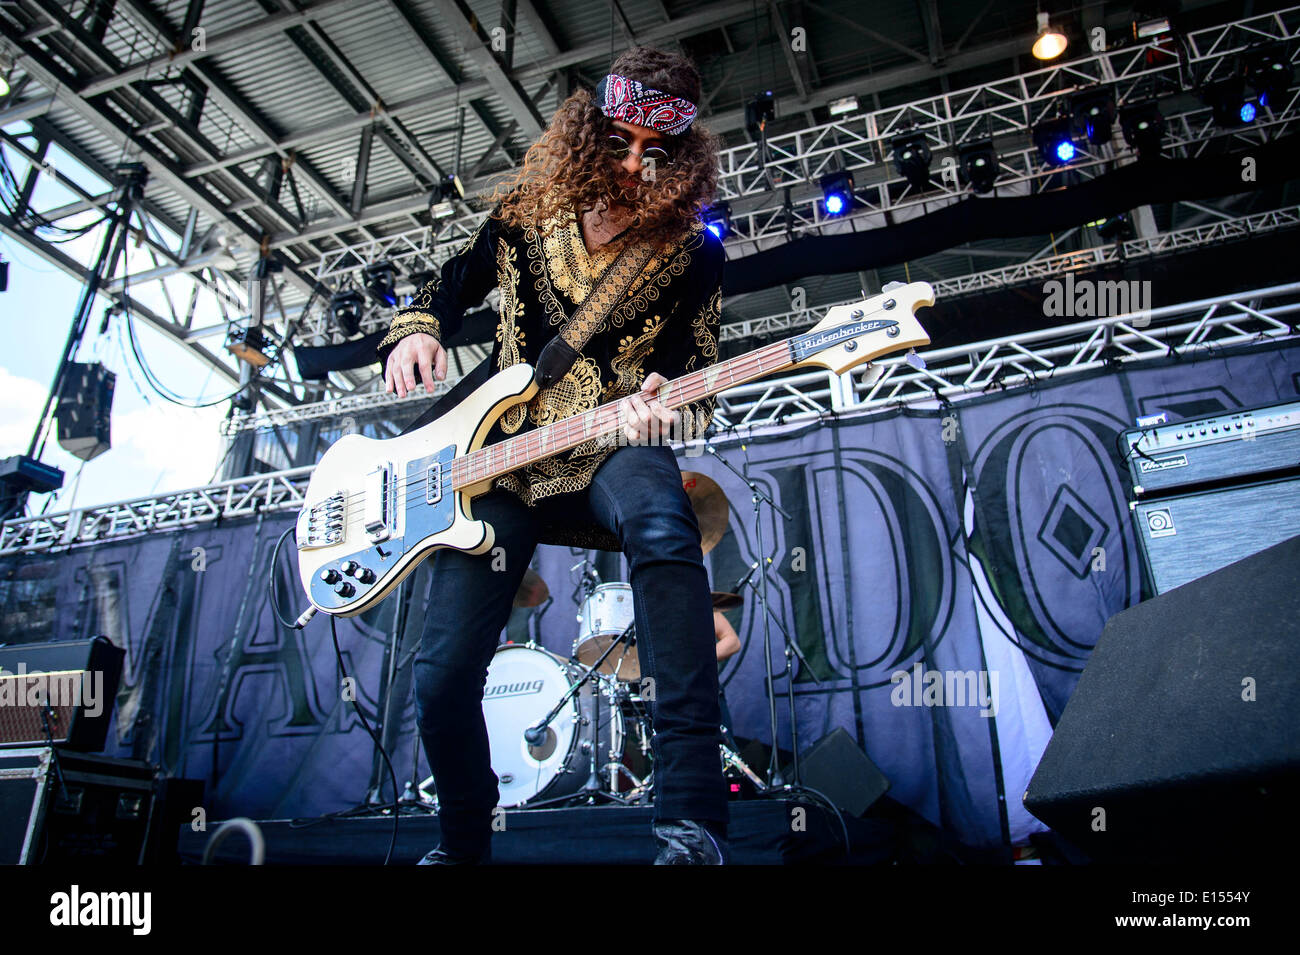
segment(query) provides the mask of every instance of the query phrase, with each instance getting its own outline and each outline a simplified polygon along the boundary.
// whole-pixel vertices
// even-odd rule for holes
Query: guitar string
[[[737,371],[746,376],[751,370],[763,374],[764,352],[779,350],[788,355],[787,342],[780,342],[727,362],[726,373],[730,380],[723,388],[712,390],[704,384],[705,372],[695,373],[696,380],[684,379],[677,396],[667,395],[670,401],[676,400],[683,406],[735,385]],[[461,465],[462,487],[499,476],[496,472],[498,463],[504,463],[506,458],[502,450],[511,441],[506,441],[462,455],[440,468],[439,480],[445,483],[447,474],[455,469],[457,461],[465,462],[477,457],[482,466],[481,474],[474,464]],[[408,505],[422,497],[428,481],[427,477],[397,481],[394,494],[402,494],[402,504]],[[538,429],[516,439],[523,444],[518,456],[525,457],[543,450],[546,444],[539,436],[544,429]],[[621,413],[616,421],[607,423],[613,426],[610,432],[602,432],[598,419],[603,414],[618,413],[618,403],[609,403],[583,414],[592,416],[598,438],[604,433],[618,433]],[[575,416],[547,427],[558,435],[563,428],[564,436],[553,442],[558,445],[567,445],[573,439],[574,422],[584,416]],[[366,495],[365,489],[345,493],[345,506]],[[345,522],[344,527],[348,529],[365,522],[364,514]],[[548,457],[563,453],[571,448],[562,446],[539,457]],[[590,439],[583,428],[581,440],[570,446],[577,446]],[[715,382],[724,372],[715,372]],[[695,390],[702,385],[703,389],[696,395]]]
[[[467,453],[439,469],[439,482],[445,482],[448,472],[452,472],[452,481],[457,461],[470,462],[461,466],[462,487],[500,476],[518,468],[514,467],[501,471],[498,462],[505,463],[504,449],[514,441],[521,441],[520,455],[525,457],[536,455],[538,460],[560,454],[589,440],[589,429],[584,429],[582,440],[570,445],[564,437],[555,443],[563,445],[555,450],[546,449],[546,443],[539,435],[564,428],[566,437],[577,419],[591,414],[593,421],[604,411],[617,409],[617,403],[610,403],[536,431]],[[686,394],[705,380],[709,370],[716,369],[713,376],[715,380],[720,372],[719,366],[714,366],[678,380],[682,394],[676,397],[680,404],[687,404],[734,386],[736,371],[742,369],[745,376],[754,370],[759,378],[774,372],[776,368],[763,370],[764,356],[771,352],[773,357],[794,357],[794,364],[800,357],[788,355],[793,344],[812,335],[811,331],[798,336],[774,343],[723,363],[731,382],[713,392],[707,385],[701,394],[686,398]],[[418,500],[428,482],[428,477],[395,481],[394,492],[403,495],[401,502],[404,506]],[[365,496],[368,492],[363,489],[345,492],[344,503],[349,511],[357,498]],[[345,521],[345,530],[365,522],[365,516]],[[476,460],[483,464],[482,474],[477,474]],[[616,434],[619,428],[616,423],[610,432]],[[669,393],[676,382],[670,382],[667,386]]]
[[[450,473],[453,493],[459,488],[455,487],[457,462],[463,462],[460,468],[461,488],[495,478],[525,465],[501,470],[501,466],[514,456],[504,453],[512,442],[520,441],[520,457],[536,456],[539,460],[562,453],[591,439],[591,427],[583,428],[581,438],[575,442],[573,431],[579,419],[590,416],[598,437],[619,433],[622,416],[618,409],[620,400],[525,435],[482,448],[456,458],[439,468],[439,482],[445,483]],[[679,393],[675,398],[670,394],[676,382],[670,383],[662,397],[686,405],[735,385],[737,371],[743,376],[763,377],[774,371],[775,367],[764,370],[763,366],[768,357],[778,359],[783,366],[799,361],[789,353],[797,338],[781,341],[728,361],[721,368],[714,366],[680,380]],[[405,507],[425,496],[428,481],[426,477],[395,481],[393,493],[402,495],[401,502]],[[724,369],[730,381],[723,387],[715,390],[706,385],[698,395],[694,393],[713,369],[714,384]],[[368,492],[363,490],[345,492],[344,503],[349,512],[358,497],[364,498]],[[344,521],[345,532],[366,521],[363,514]],[[557,449],[549,450],[542,434],[556,434]],[[610,413],[618,413],[617,421],[601,423],[601,416],[608,418]]]

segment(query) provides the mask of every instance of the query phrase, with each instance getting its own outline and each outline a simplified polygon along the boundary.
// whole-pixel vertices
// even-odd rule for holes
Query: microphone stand
[[[789,521],[793,517],[773,500],[770,495],[744,473],[738,470],[706,440],[705,450],[741,480],[750,488],[753,502],[761,584],[760,597],[763,608],[764,656],[772,746],[768,772],[769,788],[780,788],[786,785],[779,767],[775,680],[771,659],[770,614],[767,591],[767,565],[771,560],[766,554],[762,533],[761,506],[765,502]],[[799,778],[797,732],[793,694],[793,677],[790,659],[790,640],[782,627],[785,638],[786,675],[790,678],[789,699],[795,781]]]

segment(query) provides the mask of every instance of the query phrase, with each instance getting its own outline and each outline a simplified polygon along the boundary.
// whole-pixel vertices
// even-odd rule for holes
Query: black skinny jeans
[[[509,491],[495,490],[472,501],[471,514],[495,528],[495,547],[504,548],[505,570],[493,570],[493,553],[475,556],[443,548],[432,559],[432,593],[414,673],[418,726],[438,792],[443,849],[458,854],[479,854],[490,841],[492,811],[499,797],[481,704],[489,666],[537,541],[542,518],[594,521],[616,534],[628,559],[643,676],[654,679],[653,731],[655,819],[697,819],[724,834],[729,806],[720,761],[720,711],[710,590],[702,559],[699,529],[671,449],[652,445],[619,447],[601,464],[587,490],[545,499],[530,509]]]

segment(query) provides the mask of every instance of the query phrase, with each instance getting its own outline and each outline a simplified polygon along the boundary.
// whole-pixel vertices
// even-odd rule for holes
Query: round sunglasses
[[[672,154],[660,147],[652,146],[638,154],[640,159],[647,165],[672,165]],[[606,149],[616,158],[621,160],[632,153],[630,143],[623,137],[616,134],[609,134],[605,140]]]

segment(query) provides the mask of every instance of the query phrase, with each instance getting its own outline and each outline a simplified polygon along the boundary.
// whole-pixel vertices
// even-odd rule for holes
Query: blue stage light
[[[728,203],[720,202],[707,208],[702,216],[705,228],[720,240],[725,240],[731,232],[730,221],[730,208]]]
[[[1239,115],[1240,119],[1243,124],[1253,123],[1256,117],[1257,111],[1256,104],[1252,101],[1247,101],[1240,106]]]
[[[1055,154],[1058,160],[1062,163],[1067,163],[1071,161],[1075,158],[1076,150],[1074,145],[1071,141],[1067,140],[1058,143],[1055,148]]]
[[[821,176],[819,182],[823,192],[823,202],[826,215],[832,217],[844,215],[853,208],[854,181],[851,173],[842,170]]]

